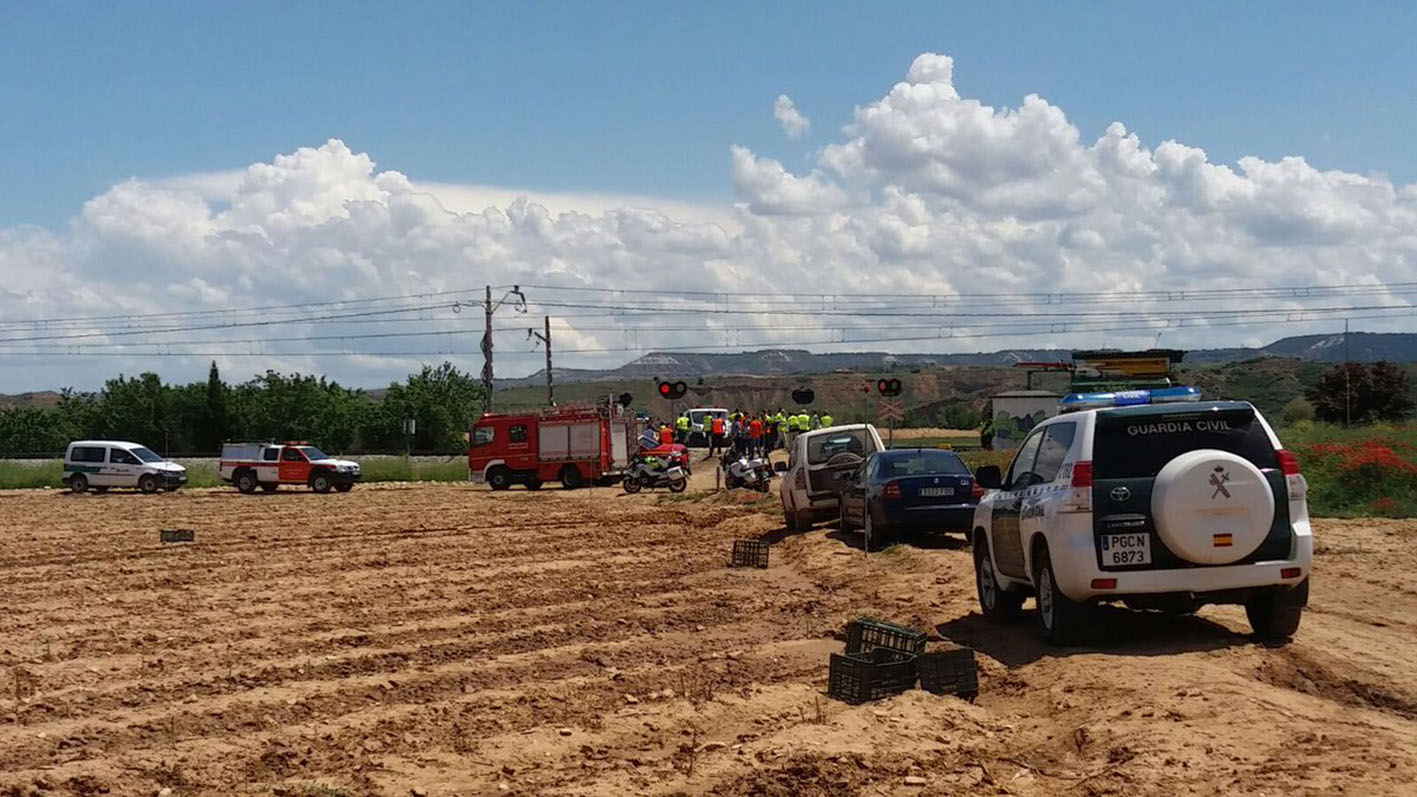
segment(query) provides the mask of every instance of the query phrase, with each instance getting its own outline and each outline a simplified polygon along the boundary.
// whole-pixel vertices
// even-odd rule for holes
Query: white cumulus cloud
[[[14,324],[17,320],[192,311],[230,319],[233,308],[427,294],[492,285],[541,284],[650,291],[700,290],[766,303],[785,293],[839,294],[795,315],[638,317],[563,306],[569,295],[527,290],[535,318],[499,313],[498,373],[527,374],[542,364],[518,326],[552,314],[566,367],[615,365],[636,353],[575,351],[830,340],[839,348],[970,352],[1016,346],[1149,345],[1157,331],[1040,326],[1036,335],[996,335],[1002,313],[1067,312],[1075,308],[1037,297],[978,307],[973,315],[915,320],[908,315],[862,320],[830,315],[857,297],[998,293],[1090,293],[1215,290],[1259,286],[1417,282],[1417,185],[1396,186],[1383,176],[1318,169],[1302,157],[1215,163],[1199,148],[1167,139],[1150,145],[1117,121],[1092,138],[1043,97],[1029,95],[1015,107],[995,108],[958,94],[949,56],[923,53],[884,95],[857,108],[849,125],[800,172],[742,146],[725,153],[738,202],[720,207],[615,195],[523,195],[509,189],[416,182],[333,139],[230,172],[120,183],[88,201],[64,229],[0,229],[0,359],[16,376],[10,389],[97,385],[105,375],[155,368],[174,378],[202,378],[208,356],[73,358],[73,350],[143,339],[116,335],[33,343],[57,350],[52,357],[14,356],[19,337],[56,335],[53,326]],[[444,304],[409,320],[194,331],[162,338],[252,356],[215,358],[235,378],[273,366],[323,372],[344,381],[371,386],[445,355],[476,373],[481,313]],[[1329,324],[1191,325],[1162,329],[1165,345],[1215,347],[1341,328],[1341,315]],[[1086,306],[1086,311],[1174,311],[1178,305],[1161,299]],[[703,322],[703,331],[627,332],[622,328],[646,322]],[[340,340],[337,333],[413,331],[438,331],[430,337]],[[784,95],[774,109],[790,136],[799,116]],[[1358,325],[1377,330],[1410,329],[1410,315]],[[582,294],[579,303],[635,301],[632,294]],[[1352,304],[1407,304],[1408,297],[1377,293]],[[1343,298],[1315,302],[1294,297],[1291,307],[1344,304]],[[971,311],[968,303],[941,301],[940,311]],[[887,343],[860,342],[882,336],[927,338]],[[362,356],[311,356],[314,351],[350,351]]]
[[[780,94],[773,103],[773,115],[781,127],[785,135],[792,139],[798,139],[805,135],[810,129],[811,124],[809,119],[796,108],[794,102],[785,94]]]

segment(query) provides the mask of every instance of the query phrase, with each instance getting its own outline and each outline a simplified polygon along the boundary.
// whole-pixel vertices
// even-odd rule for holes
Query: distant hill
[[[777,376],[847,372],[872,372],[945,366],[1010,366],[1020,362],[1057,362],[1070,360],[1070,349],[1010,349],[991,352],[944,354],[894,354],[882,352],[813,353],[805,350],[765,349],[735,353],[702,353],[652,352],[614,369],[554,369],[557,384],[593,381],[641,380],[661,377],[693,379],[714,376]],[[1204,349],[1188,351],[1184,362],[1195,365],[1239,362],[1268,357],[1280,357],[1316,362],[1341,362],[1344,358],[1343,334],[1287,337],[1261,348]],[[1417,333],[1350,333],[1348,343],[1349,355],[1354,362],[1417,362]],[[498,388],[528,387],[544,383],[544,370],[524,378],[498,380]]]
[[[42,391],[8,395],[0,395],[0,409],[47,408],[57,406],[60,400],[60,393],[52,391]]]

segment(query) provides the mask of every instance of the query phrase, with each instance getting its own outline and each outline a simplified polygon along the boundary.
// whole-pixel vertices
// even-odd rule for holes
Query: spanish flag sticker
[[[1213,534],[1213,547],[1219,548],[1222,547],[1233,547],[1233,535],[1228,533],[1223,534]]]

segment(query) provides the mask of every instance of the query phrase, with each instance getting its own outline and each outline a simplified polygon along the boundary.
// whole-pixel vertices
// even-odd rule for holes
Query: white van
[[[710,443],[707,426],[715,416],[727,420],[730,412],[725,408],[691,408],[688,412],[690,420],[690,428],[689,437],[685,444],[690,446],[701,447],[708,447]]]
[[[109,487],[137,488],[146,493],[154,493],[162,489],[174,491],[186,484],[188,478],[185,467],[167,460],[140,444],[120,441],[76,441],[68,445],[63,464],[63,483],[76,493],[81,493],[91,488],[97,492],[105,492]]]

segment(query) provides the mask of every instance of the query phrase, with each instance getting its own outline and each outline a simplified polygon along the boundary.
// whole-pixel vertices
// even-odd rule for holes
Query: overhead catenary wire
[[[776,324],[711,327],[699,325],[665,326],[566,326],[575,332],[695,332],[721,334],[768,333],[790,331],[817,331],[833,333],[874,332],[885,330],[905,330],[936,329],[959,326],[969,329],[1031,329],[1050,332],[1059,325],[1055,315],[1047,314],[1047,320],[1029,321],[971,321],[962,325],[922,324],[876,324],[868,326],[809,324],[784,325]],[[457,329],[425,330],[406,332],[346,333],[314,335],[297,335],[193,341],[115,343],[111,342],[62,344],[29,342],[23,344],[0,339],[0,353],[11,347],[22,346],[39,350],[64,352],[78,348],[102,348],[162,345],[169,346],[204,345],[253,345],[282,342],[309,341],[345,341],[448,336],[483,333],[482,329],[465,327]],[[1163,330],[1186,329],[1220,325],[1223,319],[1239,317],[1255,319],[1253,323],[1267,323],[1274,316],[1292,317],[1310,314],[1346,313],[1356,308],[1312,308],[1307,310],[1233,311],[1212,315],[1156,318],[1157,323],[1166,322]],[[1360,317],[1381,318],[1404,312],[1417,312],[1417,305],[1407,306],[1377,306],[1368,308],[1372,313]],[[526,325],[493,327],[495,333],[526,333]],[[1067,322],[1077,334],[1091,330],[1081,325],[1102,321]],[[856,342],[845,338],[834,341],[838,343]],[[1293,318],[1298,322],[1318,319]],[[1016,318],[1024,318],[1027,314],[1012,314]],[[1148,314],[1138,312],[1137,317],[1146,318]],[[772,345],[771,340],[758,345]]]
[[[939,333],[934,335],[881,337],[845,341],[833,339],[746,344],[703,344],[676,346],[652,346],[653,351],[676,352],[711,351],[757,347],[783,348],[834,345],[857,345],[879,343],[896,343],[1025,336],[1037,335],[1047,331],[1050,335],[1113,332],[1151,333],[1158,331],[1158,326],[1121,326],[1068,329],[1068,322],[1059,322],[1050,330]],[[16,351],[0,352],[0,358],[13,356],[140,357],[399,357],[466,356],[480,355],[478,351],[447,350],[393,351],[327,350],[301,351],[142,351],[78,351],[56,352]],[[1315,323],[1321,319],[1284,319],[1248,320],[1165,327],[1161,330],[1188,328],[1248,326],[1278,323]],[[571,348],[561,351],[568,354],[600,354],[622,352],[645,351],[646,346],[622,347]],[[508,354],[541,356],[539,352],[508,352]],[[1356,319],[1390,316],[1352,315]]]
[[[647,296],[660,300],[674,298],[718,304],[751,304],[762,307],[799,304],[842,303],[860,304],[887,303],[894,307],[966,302],[976,305],[998,302],[1012,304],[1027,300],[1047,303],[1088,304],[1153,300],[1171,302],[1250,300],[1257,298],[1313,298],[1317,297],[1391,295],[1417,293],[1417,282],[1351,283],[1329,285],[1262,286],[1215,289],[1160,289],[1137,291],[1079,292],[967,292],[943,294],[900,293],[872,293],[867,295],[776,292],[769,296],[728,291],[682,291],[655,289],[631,289],[576,286],[522,285],[525,289]],[[236,307],[42,318],[0,319],[0,329],[23,326],[134,324],[159,319],[196,318],[213,316],[240,317],[246,315],[309,312],[325,308],[412,301],[425,302],[430,299],[466,295],[468,301],[460,304],[476,304],[480,288],[465,288],[361,298]],[[640,305],[652,311],[665,308],[640,301]],[[691,300],[684,297],[705,297]]]

